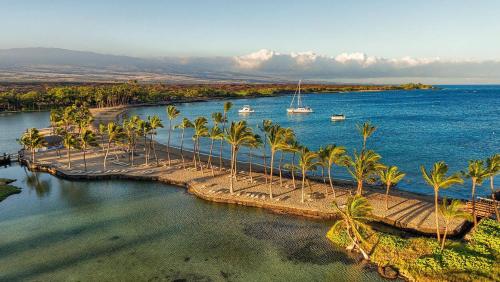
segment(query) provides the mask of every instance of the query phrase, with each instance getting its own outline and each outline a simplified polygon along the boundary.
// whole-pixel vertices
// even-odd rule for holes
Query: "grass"
[[[17,180],[14,179],[2,178],[0,178],[0,179],[0,185],[4,185],[9,184]]]
[[[21,191],[21,189],[12,185],[0,184],[0,202],[7,198],[7,197],[11,195],[20,193]]]
[[[398,236],[376,231],[368,238],[372,247],[370,260],[378,266],[390,266],[398,270],[400,274],[411,280],[426,281],[500,281],[500,223],[489,218],[481,221],[476,230],[471,235],[468,240],[448,240],[445,248],[442,252],[435,238],[422,237],[404,238]],[[342,231],[334,231],[330,230],[326,237],[339,246],[346,247],[349,243],[346,233]]]

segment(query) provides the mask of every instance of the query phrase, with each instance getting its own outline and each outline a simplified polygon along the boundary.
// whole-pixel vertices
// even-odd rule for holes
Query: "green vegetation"
[[[12,185],[4,184],[6,182],[1,182],[2,179],[0,179],[0,197],[0,202],[7,198],[7,197],[11,195],[20,193],[21,191],[21,189]]]
[[[430,238],[422,237],[403,238],[399,236],[371,230],[369,236],[365,235],[370,261],[381,267],[389,266],[398,270],[400,274],[411,280],[418,281],[483,281],[487,280],[496,281],[500,278],[500,233],[500,224],[494,220],[486,219],[479,223],[477,229],[473,232],[469,241],[451,240],[447,248],[442,250],[437,241]],[[326,235],[334,244],[346,248],[350,245],[352,240],[345,229],[333,228]]]
[[[160,84],[140,84],[133,81],[128,83],[118,84],[83,84],[65,85],[57,84],[49,86],[45,84],[27,85],[8,85],[0,88],[0,110],[15,111],[41,110],[68,106],[74,103],[86,104],[92,107],[103,107],[147,103],[155,103],[175,101],[186,99],[252,96],[265,96],[294,93],[296,84],[210,84],[188,85]],[[433,86],[419,84],[391,85],[343,85],[321,84],[307,84],[302,86],[302,93],[321,93],[355,91],[395,90],[408,89],[429,89]]]

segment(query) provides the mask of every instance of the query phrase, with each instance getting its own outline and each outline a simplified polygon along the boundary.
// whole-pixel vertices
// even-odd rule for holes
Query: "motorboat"
[[[296,91],[295,92],[291,102],[289,108],[287,108],[287,113],[295,114],[296,113],[300,114],[301,113],[312,113],[313,109],[309,107],[302,104],[301,93],[301,80],[299,80],[298,86]],[[297,103],[295,108],[294,103],[296,99]]]
[[[331,120],[334,121],[342,121],[346,119],[345,115],[343,114],[335,114],[331,116]]]
[[[249,113],[253,113],[256,111],[254,110],[248,105],[244,105],[241,109],[238,110],[238,113],[245,114]]]

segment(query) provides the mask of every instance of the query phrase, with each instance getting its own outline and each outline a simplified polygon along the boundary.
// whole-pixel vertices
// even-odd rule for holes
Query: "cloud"
[[[310,51],[285,54],[269,50],[263,49],[253,53],[233,58],[233,70],[246,72],[254,74],[265,74],[286,77],[316,79],[353,79],[357,80],[379,78],[385,79],[396,78],[410,79],[415,78],[433,81],[458,80],[462,79],[465,83],[475,81],[482,82],[489,81],[496,82],[500,80],[500,61],[443,60],[438,57],[432,58],[414,58],[410,57],[394,58],[389,58],[370,56],[362,52],[344,53],[334,56],[319,55]]]

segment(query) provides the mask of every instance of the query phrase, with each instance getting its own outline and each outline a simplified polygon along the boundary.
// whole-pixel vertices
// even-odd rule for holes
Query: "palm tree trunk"
[[[230,193],[232,196],[233,192],[233,180],[234,182],[233,175],[234,158],[235,150],[235,146],[233,145],[231,149],[231,160],[230,177]]]
[[[390,182],[386,184],[386,189],[385,200],[386,210],[388,210],[388,208],[389,210],[388,205],[389,192],[391,184]]]
[[[294,152],[292,156],[292,169],[291,173],[292,177],[292,184],[294,188],[294,190],[296,189],[295,176],[295,159],[296,153]]]
[[[86,149],[84,146],[83,150],[83,154],[84,166],[84,170],[87,171],[86,160]]]
[[[204,173],[203,164],[200,157],[200,142],[199,140],[201,139],[197,139],[197,152],[198,160],[202,174],[203,175]]]
[[[305,178],[305,171],[306,170],[302,169],[302,178],[301,193],[301,202],[304,203],[304,194]]]
[[[325,198],[328,194],[328,186],[325,185],[326,183],[325,171],[325,167],[323,165],[322,168],[322,177],[325,188]]]
[[[357,195],[362,195],[363,185],[363,181],[361,180],[357,182]]]
[[[68,160],[68,168],[71,169],[71,150],[69,147],[67,152]]]
[[[155,159],[156,164],[158,167],[159,163],[158,158],[156,152],[154,139],[154,135],[152,133],[151,135],[150,141],[149,143],[151,148],[152,148]]]
[[[110,147],[111,142],[108,142],[108,144],[104,158],[103,165],[104,171],[106,168],[106,161],[109,153]],[[147,163],[147,158],[146,160],[146,165]]]
[[[212,162],[212,154],[214,142],[214,139],[211,140],[211,141],[209,153],[207,165],[211,168],[212,176],[215,176],[213,167]]]
[[[219,170],[222,170],[223,162],[222,156],[223,146],[223,140],[222,138],[220,142],[219,155]]]
[[[172,127],[172,121],[170,118],[169,123],[169,131],[167,143],[167,151],[168,165],[171,166],[170,149],[170,139]]]
[[[476,208],[475,197],[476,180],[474,177],[472,180],[472,200],[473,212],[473,216],[474,228],[476,228],[477,224]]]
[[[448,222],[446,222],[445,229],[442,239],[441,250],[443,250],[445,246],[445,242],[448,230]]]
[[[267,168],[266,151],[266,146],[267,134],[266,134],[264,139],[263,150],[263,155],[264,171],[264,175],[266,185],[268,183],[267,172]]]
[[[131,165],[133,168],[134,164],[134,158],[135,148],[136,144],[135,143],[136,141],[134,140],[132,145],[131,148]]]
[[[270,174],[269,187],[270,199],[273,199],[272,191],[273,177],[273,172],[274,154],[275,154],[274,151],[271,151],[271,155],[270,168]]]
[[[183,153],[183,148],[184,138],[184,134],[185,130],[183,127],[181,137],[181,142],[180,151],[182,162],[183,169],[185,169],[185,161]]]
[[[193,140],[193,160],[194,166],[196,170],[198,169],[197,165],[196,154],[196,140]]]
[[[282,165],[283,155],[283,151],[280,152],[279,168],[279,173],[280,183],[280,187],[281,189],[283,185],[281,184],[283,184],[282,181]]]
[[[335,200],[336,199],[336,195],[332,180],[331,173],[331,167],[329,167],[328,172],[329,183],[331,188],[333,192],[333,196]]]
[[[495,210],[496,218],[499,223],[500,221],[500,217],[498,208],[496,198],[494,186],[494,178],[491,174],[490,179],[490,187],[492,194],[492,198]]]
[[[31,152],[32,150],[32,161],[34,165],[35,162],[35,148],[32,148]]]
[[[250,147],[249,152],[249,170],[250,182],[253,183],[252,168],[252,150]]]
[[[435,212],[435,218],[436,228],[436,232],[438,243],[442,241],[440,239],[439,222],[439,215],[438,204],[439,206],[438,199],[438,189],[435,188],[434,190],[434,194]]]
[[[145,162],[146,166],[148,165],[149,151],[147,143],[147,137],[145,133],[144,138],[144,144],[145,158]]]

